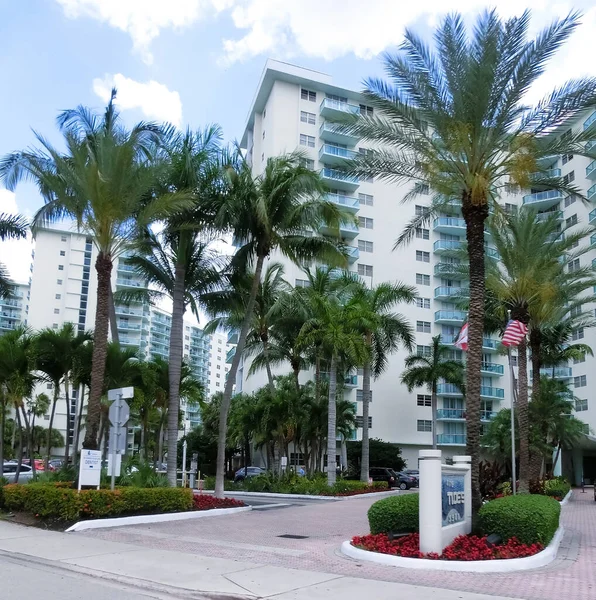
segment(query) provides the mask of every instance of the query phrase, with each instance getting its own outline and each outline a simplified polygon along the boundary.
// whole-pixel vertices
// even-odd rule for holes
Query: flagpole
[[[511,450],[512,472],[512,492],[514,496],[516,493],[516,461],[515,438],[515,401],[516,393],[515,380],[511,354],[511,347],[508,345],[508,359],[510,371],[511,387]],[[511,320],[511,311],[508,309],[508,320]]]

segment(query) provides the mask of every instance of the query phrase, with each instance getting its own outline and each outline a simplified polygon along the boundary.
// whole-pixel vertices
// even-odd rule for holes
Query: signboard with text
[[[442,473],[441,490],[442,512],[442,527],[465,521],[465,477],[463,473]]]
[[[101,468],[101,451],[89,450],[83,449],[81,452],[81,456],[79,478],[79,486],[100,486]]]

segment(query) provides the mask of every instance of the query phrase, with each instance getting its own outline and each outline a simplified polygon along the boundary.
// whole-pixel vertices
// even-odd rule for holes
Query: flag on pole
[[[455,347],[464,351],[468,351],[468,323],[465,323],[461,329],[457,339],[455,343]]]
[[[508,323],[503,335],[502,342],[503,346],[515,346],[519,345],[526,335],[528,330],[527,325],[517,320],[510,320]]]

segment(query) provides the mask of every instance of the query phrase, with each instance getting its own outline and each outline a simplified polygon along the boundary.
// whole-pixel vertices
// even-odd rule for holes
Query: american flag
[[[468,351],[468,323],[465,323],[460,331],[459,335],[455,343],[455,347],[460,349],[464,351]]]
[[[510,320],[508,323],[503,335],[502,342],[503,346],[515,346],[519,345],[526,335],[528,330],[527,325],[517,320]]]

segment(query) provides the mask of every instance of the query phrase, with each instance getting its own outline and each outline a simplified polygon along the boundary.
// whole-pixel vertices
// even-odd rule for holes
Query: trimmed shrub
[[[407,495],[393,496],[382,499],[374,503],[370,508],[368,512],[368,518],[371,534],[388,533],[386,532],[403,533],[410,532],[414,533],[419,531],[419,498],[418,494],[405,494]]]
[[[4,502],[7,510],[28,512],[42,518],[54,518],[68,521],[129,515],[188,511],[193,509],[193,490],[180,488],[121,488],[114,491],[106,490],[84,490],[80,492],[60,486],[34,483],[25,485],[9,485],[4,487]]]
[[[559,526],[560,504],[552,498],[540,495],[521,495],[503,497],[490,501],[479,510],[479,525],[484,535],[497,534],[504,540],[515,538],[523,544],[530,544],[539,543],[545,546],[549,544]]]
[[[567,494],[571,488],[570,484],[563,478],[558,478],[554,479],[545,481],[544,486],[544,494],[555,498],[558,500],[562,500]]]
[[[278,476],[269,473],[246,479],[244,483],[244,489],[251,492],[314,495],[324,495],[328,496],[366,493],[370,491],[381,491],[387,488],[387,482],[377,482],[372,487],[364,482],[348,480],[339,480],[331,489],[327,483],[326,476],[321,475],[310,478],[291,473]]]

